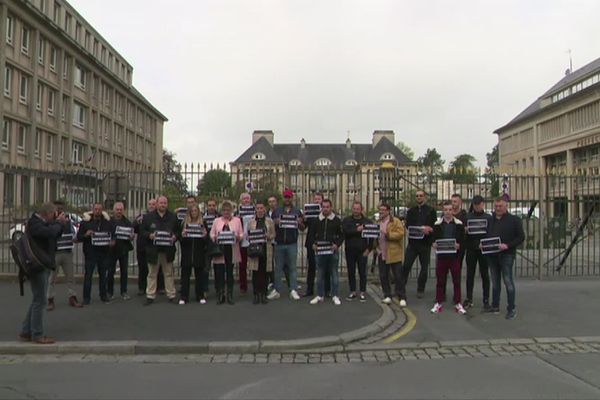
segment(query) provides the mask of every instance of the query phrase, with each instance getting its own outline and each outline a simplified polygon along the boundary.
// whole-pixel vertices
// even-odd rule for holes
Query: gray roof
[[[261,137],[238,157],[233,164],[244,163],[288,163],[292,160],[299,160],[303,166],[312,166],[318,160],[322,158],[328,158],[334,167],[343,167],[347,161],[352,160],[362,163],[379,163],[383,154],[387,153],[391,153],[399,165],[404,165],[414,163],[387,138],[383,137],[374,148],[371,144],[351,144],[349,148],[345,143],[341,144],[305,144],[303,149],[300,143],[294,144],[276,144],[272,145],[263,137]],[[257,153],[261,153],[265,155],[265,161],[252,160],[252,156]]]
[[[577,82],[584,79],[588,76],[600,71],[600,58],[599,58],[578,69],[568,74],[549,89],[508,123],[502,127],[493,132],[497,133],[506,129],[535,115],[543,110],[550,109],[559,102],[543,107],[541,105],[543,99],[550,97]],[[589,87],[579,93],[585,92],[591,87]],[[598,84],[592,86],[597,86]]]

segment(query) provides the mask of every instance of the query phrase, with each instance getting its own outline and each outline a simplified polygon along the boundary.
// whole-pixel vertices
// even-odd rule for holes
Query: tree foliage
[[[469,154],[461,154],[456,156],[454,160],[450,163],[449,170],[449,179],[451,179],[456,183],[474,183],[477,178],[477,170],[475,166],[476,158]]]
[[[488,170],[493,171],[498,168],[499,164],[499,147],[497,143],[492,149],[491,152],[486,153],[487,166]]]
[[[417,164],[420,171],[428,175],[437,175],[442,174],[445,162],[435,148],[428,148],[425,154],[417,159]]]
[[[410,161],[414,161],[415,156],[414,152],[408,145],[401,141],[396,144],[396,146]]]
[[[162,170],[162,174],[163,194],[169,198],[170,203],[170,207],[177,207],[181,205],[185,196],[187,195],[188,186],[181,172],[181,164],[175,159],[175,155],[173,152],[163,149]]]
[[[201,196],[217,197],[219,198],[229,196],[231,189],[231,176],[227,171],[220,169],[211,169],[204,174],[198,185],[198,190]]]

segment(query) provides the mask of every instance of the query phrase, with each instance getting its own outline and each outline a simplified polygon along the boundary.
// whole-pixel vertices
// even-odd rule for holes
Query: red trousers
[[[443,303],[445,299],[445,291],[448,271],[451,272],[454,290],[453,302],[456,304],[461,302],[461,267],[460,258],[456,256],[438,256],[436,262],[436,275],[437,279],[436,294],[436,303]]]
[[[239,265],[239,276],[240,292],[247,292],[248,287],[247,274],[247,247],[241,247],[240,250],[241,255],[241,259]]]

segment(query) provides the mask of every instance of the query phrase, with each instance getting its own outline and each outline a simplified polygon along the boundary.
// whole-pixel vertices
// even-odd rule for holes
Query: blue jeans
[[[99,277],[99,294],[102,301],[108,299],[107,290],[107,277],[110,261],[110,257],[107,251],[104,253],[94,253],[85,255],[85,262],[84,285],[83,294],[84,302],[88,302],[91,300],[92,280],[95,269],[97,268]]]
[[[339,253],[335,252],[334,254],[326,255],[316,255],[316,265],[318,273],[317,284],[317,294],[320,298],[325,296],[325,280],[327,276],[330,277],[331,291],[331,296],[339,296],[339,275],[338,271],[339,257]]]
[[[289,286],[290,290],[297,290],[297,259],[298,247],[296,242],[292,244],[275,244],[275,257],[274,286],[276,291],[281,293],[282,289],[282,280],[284,273],[284,268],[286,264],[289,269]]]
[[[47,304],[47,294],[48,280],[50,271],[46,269],[45,270],[28,278],[30,282],[32,293],[32,301],[22,325],[22,329],[21,334],[24,336],[31,336],[32,340],[34,341],[44,337],[44,320],[45,308]]]
[[[492,284],[492,308],[499,308],[501,288],[501,278],[503,279],[507,294],[507,310],[512,311],[515,307],[515,291],[516,293],[513,277],[513,268],[515,257],[513,254],[501,254],[488,255],[488,263]]]

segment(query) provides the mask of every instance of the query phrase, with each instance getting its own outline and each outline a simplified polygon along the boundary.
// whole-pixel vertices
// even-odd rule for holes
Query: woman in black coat
[[[202,288],[205,287],[203,280],[205,275],[202,273],[206,266],[206,260],[205,253],[207,238],[207,230],[205,226],[198,206],[195,205],[188,208],[187,214],[182,222],[180,237],[181,253],[181,287],[179,304],[183,305],[189,302],[190,281],[192,270],[194,271],[196,301],[202,304],[206,304],[205,294]]]

